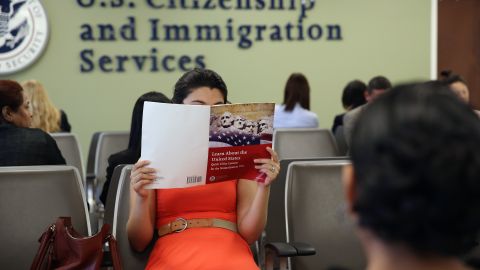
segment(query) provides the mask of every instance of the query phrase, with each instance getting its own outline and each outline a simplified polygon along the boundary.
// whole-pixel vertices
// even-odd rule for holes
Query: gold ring
[[[273,172],[275,172],[275,167],[272,165],[271,169],[269,169]]]

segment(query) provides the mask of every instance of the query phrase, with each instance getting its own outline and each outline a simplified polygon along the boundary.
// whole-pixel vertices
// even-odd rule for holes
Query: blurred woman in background
[[[171,103],[170,99],[161,93],[152,91],[144,94],[139,97],[136,102],[133,109],[131,121],[130,135],[129,139],[128,148],[120,152],[111,155],[108,159],[108,166],[106,170],[106,178],[100,198],[100,199],[104,205],[106,202],[107,196],[113,173],[116,166],[123,164],[133,164],[137,162],[141,154],[141,148],[142,126],[144,104],[146,101],[164,103]]]
[[[33,113],[32,123],[32,127],[41,129],[48,133],[59,132],[71,132],[71,127],[64,111],[55,107],[49,98],[42,84],[35,80],[29,80],[22,83],[22,86],[30,100],[32,115]]]
[[[450,88],[457,96],[459,98],[464,102],[470,105],[470,94],[468,86],[466,82],[460,75],[452,73],[453,72],[449,70],[445,70],[441,72],[441,77],[440,81],[442,82]],[[476,114],[480,116],[480,111],[476,110],[474,110]]]
[[[357,80],[350,81],[344,88],[342,95],[342,103],[343,107],[347,112],[352,110],[366,103],[365,95],[364,93],[367,89],[367,85],[363,81]],[[343,125],[343,116],[346,114],[344,113],[335,116],[332,128],[332,132],[334,133],[338,127]]]
[[[282,105],[276,105],[274,119],[274,128],[317,128],[319,125],[317,115],[313,112],[310,111],[310,88],[306,77],[300,73],[292,73],[287,81],[284,92],[284,99]]]

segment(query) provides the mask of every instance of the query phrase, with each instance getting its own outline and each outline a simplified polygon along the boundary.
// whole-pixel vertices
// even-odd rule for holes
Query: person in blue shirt
[[[276,105],[274,119],[274,128],[318,128],[319,124],[317,115],[313,112],[310,111],[310,88],[306,77],[300,73],[292,73],[288,79],[285,87],[283,104],[279,105]]]

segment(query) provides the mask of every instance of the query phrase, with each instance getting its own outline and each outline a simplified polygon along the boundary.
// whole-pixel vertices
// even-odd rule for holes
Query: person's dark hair
[[[310,89],[309,84],[307,78],[303,74],[299,73],[294,73],[290,75],[287,81],[284,92],[284,99],[283,104],[285,104],[285,111],[292,111],[298,102],[302,108],[309,110],[310,108],[310,99],[309,97],[310,93]]]
[[[227,93],[228,95],[227,87],[221,76],[212,70],[196,68],[190,71],[189,71],[182,75],[175,85],[173,94],[172,103],[181,104],[186,97],[194,90],[201,87],[208,87],[212,89],[215,88],[219,89],[224,97],[225,104],[227,101]]]
[[[451,70],[442,70],[440,74],[440,81],[447,85],[448,86],[454,83],[459,82],[464,83],[465,85],[467,84],[465,80],[459,75],[458,74],[454,74]]]
[[[353,109],[366,103],[366,101],[364,93],[367,88],[366,84],[363,82],[359,80],[353,80],[348,83],[343,90],[342,97],[342,103],[344,108],[346,109],[348,108]]]
[[[17,111],[19,107],[23,104],[23,89],[19,83],[15,81],[11,80],[0,80],[0,123],[7,122],[3,117],[2,111],[4,107],[7,106],[14,111]]]
[[[370,94],[375,89],[381,89],[386,90],[391,88],[392,86],[391,82],[385,77],[383,76],[378,76],[374,77],[368,82],[368,86],[367,90]]]
[[[420,84],[399,86],[381,96],[365,109],[354,128],[351,153],[355,174],[355,183],[356,196],[353,203],[353,211],[357,213],[359,226],[366,228],[386,242],[404,244],[417,254],[424,255],[459,256],[474,248],[480,227],[480,122],[474,112],[465,104],[458,100],[450,90],[437,81]]]
[[[167,103],[171,103],[170,99],[160,92],[156,92],[152,91],[153,92],[148,92],[139,97],[136,102],[133,109],[131,123],[130,134],[128,146],[128,150],[140,157],[141,149],[142,126],[143,114],[144,102],[148,101],[150,102]]]

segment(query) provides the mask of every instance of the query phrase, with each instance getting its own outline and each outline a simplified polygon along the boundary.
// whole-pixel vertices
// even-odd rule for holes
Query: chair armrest
[[[267,251],[270,250],[274,252],[277,257],[292,257],[297,256],[297,249],[293,246],[289,244],[281,242],[273,242],[265,244],[265,248]]]
[[[311,256],[316,254],[316,252],[315,248],[311,245],[307,243],[299,242],[290,242],[292,243],[288,243],[292,246],[297,250],[297,256]]]
[[[308,243],[298,242],[285,243],[283,242],[273,242],[265,244],[265,249],[273,251],[277,257],[287,257],[304,256],[308,256],[315,255],[316,251],[314,247]]]
[[[315,248],[307,243],[296,242],[292,243],[275,242],[265,243],[265,250],[266,254],[265,267],[266,270],[270,270],[277,269],[284,270],[288,269],[288,257],[307,256],[316,254]]]

